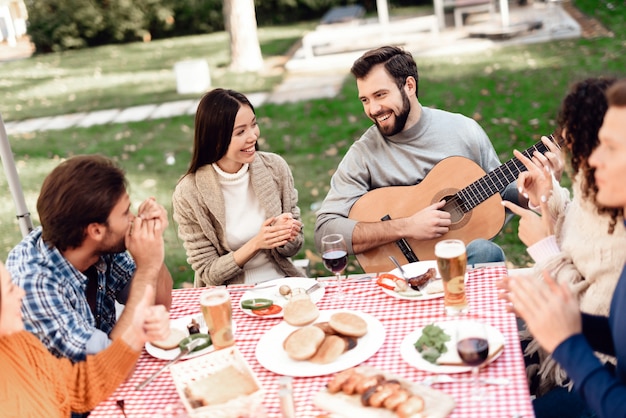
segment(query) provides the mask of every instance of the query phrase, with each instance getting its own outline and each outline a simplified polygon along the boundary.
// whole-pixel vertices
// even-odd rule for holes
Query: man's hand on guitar
[[[441,237],[448,232],[451,224],[451,216],[448,212],[440,210],[445,204],[445,201],[440,201],[421,210],[407,218],[408,222],[406,233],[407,237],[420,240],[427,240]]]
[[[520,216],[518,231],[518,237],[528,248],[543,239],[554,234],[554,222],[551,218],[548,212],[547,203],[542,201],[541,204],[541,210],[544,216],[540,216],[531,210],[525,209],[509,201],[502,200],[502,204],[515,214]]]

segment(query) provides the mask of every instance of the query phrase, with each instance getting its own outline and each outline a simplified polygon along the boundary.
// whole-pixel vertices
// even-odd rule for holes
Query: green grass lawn
[[[503,163],[511,158],[513,148],[525,149],[539,140],[541,135],[552,132],[559,103],[571,83],[585,77],[604,75],[625,77],[626,5],[615,2],[609,12],[605,2],[575,1],[585,13],[597,15],[616,35],[606,38],[571,40],[496,49],[478,54],[419,59],[420,81],[420,100],[422,104],[468,115],[478,120],[490,137]],[[225,70],[226,46],[223,33],[163,41],[150,50],[153,43],[97,48],[0,64],[0,91],[5,99],[0,105],[4,120],[180,99],[171,80],[166,87],[158,77],[161,72],[169,71],[177,59],[213,56],[222,72],[211,70],[214,84],[247,92],[256,91],[279,81],[282,74],[234,76]],[[171,212],[171,194],[178,179],[187,168],[193,138],[193,116],[182,116],[170,119],[15,135],[10,138],[27,202],[36,224],[35,204],[42,179],[61,159],[73,154],[100,153],[113,157],[124,167],[130,180],[132,201],[137,206],[145,197],[154,196]],[[349,146],[370,124],[358,100],[354,81],[349,77],[337,98],[280,105],[262,105],[257,110],[262,136],[261,148],[283,155],[292,168],[305,225],[305,246],[298,257],[308,256],[317,261],[313,243],[314,211],[328,191],[330,176]],[[308,26],[304,24],[281,28],[261,29],[262,49],[268,63],[285,53]],[[5,197],[0,204],[0,258],[4,259],[9,249],[21,239],[5,177],[0,175],[0,189]],[[174,224],[171,220],[166,236],[166,262],[175,277],[176,286],[192,280],[193,274],[188,265]],[[496,238],[513,264],[523,267],[530,261],[517,237],[517,223],[514,219]],[[319,263],[314,263],[313,274],[328,274]],[[175,155],[175,164],[167,165],[164,159],[170,154]],[[61,86],[75,91],[76,99],[71,99]],[[114,79],[131,81],[115,87]],[[355,271],[359,268],[353,261],[349,269]],[[99,67],[100,79],[94,76]]]

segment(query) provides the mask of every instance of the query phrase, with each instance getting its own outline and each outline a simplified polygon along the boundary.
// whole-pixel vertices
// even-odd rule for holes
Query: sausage
[[[387,381],[378,387],[378,389],[370,396],[369,401],[369,405],[373,407],[381,407],[386,399],[399,389],[400,389],[400,385],[396,382]]]
[[[370,396],[378,390],[378,386],[374,386],[369,388],[361,395],[361,404],[366,407],[370,405]]]
[[[377,375],[368,376],[364,376],[357,384],[355,388],[356,393],[363,394],[367,390],[372,387],[376,386],[380,384],[384,381],[384,376],[379,374]]]
[[[331,379],[327,385],[327,389],[329,393],[333,394],[339,392],[344,384],[352,375],[357,372],[353,369],[348,369],[338,373]]]
[[[354,372],[344,383],[341,387],[341,389],[345,394],[350,395],[354,394],[356,389],[356,386],[364,376],[357,372]]]
[[[411,395],[408,399],[399,405],[397,407],[395,411],[399,418],[408,418],[414,415],[423,411],[424,407],[424,399],[417,395]]]
[[[387,398],[384,400],[383,405],[386,408],[393,411],[402,403],[406,401],[412,394],[404,388],[400,388],[393,393]]]

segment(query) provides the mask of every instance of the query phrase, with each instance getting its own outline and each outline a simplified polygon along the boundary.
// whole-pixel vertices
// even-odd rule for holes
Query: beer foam
[[[435,246],[435,253],[436,257],[445,258],[452,258],[457,257],[465,253],[465,244],[461,241],[453,240],[439,241]]]
[[[227,290],[223,289],[214,289],[212,290],[204,291],[200,297],[200,304],[207,306],[214,306],[219,305],[229,300],[229,294]]]

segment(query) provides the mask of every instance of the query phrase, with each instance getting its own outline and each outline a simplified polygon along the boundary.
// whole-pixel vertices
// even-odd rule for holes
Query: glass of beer
[[[435,255],[437,260],[438,270],[443,280],[444,294],[444,307],[446,315],[458,315],[466,313],[468,309],[468,305],[465,290],[465,280],[467,260],[466,249],[462,240],[440,240],[435,246]]]
[[[225,288],[213,288],[202,292],[200,296],[200,302],[201,308],[213,345],[216,350],[234,345],[235,342],[232,330],[232,310],[230,296],[228,292]]]

